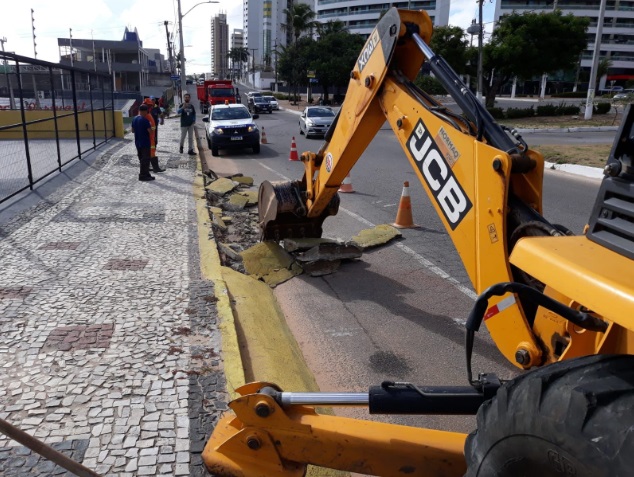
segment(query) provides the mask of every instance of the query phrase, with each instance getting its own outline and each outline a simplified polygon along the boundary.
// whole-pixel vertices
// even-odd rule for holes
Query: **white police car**
[[[251,148],[256,155],[260,152],[260,132],[253,120],[258,118],[257,114],[252,116],[247,107],[241,104],[225,104],[212,106],[208,117],[204,117],[203,121],[208,123],[207,130],[207,142],[213,156],[218,156],[219,149],[242,148]]]

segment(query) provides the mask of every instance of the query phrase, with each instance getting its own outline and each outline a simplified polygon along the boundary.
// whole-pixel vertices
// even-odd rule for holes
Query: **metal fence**
[[[29,188],[51,174],[62,170],[63,166],[76,159],[81,158],[114,136],[115,132],[114,113],[114,90],[112,77],[106,74],[69,67],[8,53],[0,52],[0,203]]]

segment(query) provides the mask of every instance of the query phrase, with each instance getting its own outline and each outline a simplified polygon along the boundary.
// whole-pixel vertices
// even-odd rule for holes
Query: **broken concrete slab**
[[[323,243],[333,243],[337,244],[342,242],[333,239],[321,238],[287,238],[283,240],[283,248],[289,252],[301,252],[306,251],[310,249]]]
[[[263,280],[269,285],[274,286],[302,273],[302,269],[294,262],[293,257],[289,254],[279,245],[273,242],[261,242],[240,253],[243,259],[246,272],[250,275]]]
[[[397,237],[401,237],[403,235],[395,227],[386,224],[382,224],[374,227],[375,228],[361,230],[358,235],[352,237],[352,241],[361,247],[365,250],[369,248],[385,244]]]
[[[233,250],[229,245],[219,242],[218,245],[219,250],[229,258],[234,261],[235,261],[239,262],[243,260],[241,255]]]
[[[237,187],[237,183],[230,179],[226,178],[221,178],[214,181],[207,186],[206,189],[214,193],[222,196],[233,190]]]
[[[302,267],[305,273],[306,273],[313,277],[317,277],[327,275],[335,272],[339,267],[341,263],[341,260],[334,260],[330,261],[324,260],[320,260],[318,261],[302,263]]]
[[[243,196],[245,196],[248,200],[247,206],[256,205],[257,205],[258,201],[258,191],[242,191],[237,193]]]
[[[244,209],[248,202],[248,198],[240,194],[235,193],[230,195],[229,200],[221,206],[226,210],[235,211]]]
[[[222,220],[220,216],[213,214],[212,224],[218,228],[223,232],[227,231],[227,227],[223,220]]]
[[[230,179],[243,185],[252,186],[254,182],[253,178],[246,176],[236,175],[231,177],[232,178]]]
[[[336,243],[323,242],[313,247],[307,251],[296,255],[296,260],[302,263],[308,262],[325,261],[330,261],[350,259],[357,259],[361,257],[363,252],[362,247],[357,244],[352,242],[346,243]]]
[[[211,206],[207,209],[209,209],[209,211],[215,215],[221,216],[223,212],[221,208],[219,207]]]
[[[221,217],[223,221],[224,222],[227,224],[230,224],[232,221],[233,220],[232,217],[228,216],[223,216]]]

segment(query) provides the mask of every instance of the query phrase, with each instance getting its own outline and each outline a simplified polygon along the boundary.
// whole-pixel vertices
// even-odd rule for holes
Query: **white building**
[[[374,29],[382,13],[388,10],[392,6],[403,9],[426,10],[436,27],[448,25],[449,18],[450,0],[417,0],[390,2],[383,0],[315,0],[316,19],[320,22],[325,23],[332,20],[339,20],[345,22],[349,32],[368,36]]]
[[[623,85],[627,80],[634,81],[634,0],[609,0],[607,4],[604,20],[600,50],[600,58],[608,57],[613,61],[607,77],[608,82],[612,81],[618,85]],[[556,4],[563,14],[571,13],[576,16],[589,17],[591,22],[588,31],[588,45],[581,58],[581,67],[589,71],[591,67],[599,14],[600,0],[558,0]],[[510,0],[497,0],[495,14],[496,21],[503,15],[515,12],[520,13],[524,11],[541,12],[548,12],[553,10],[553,0],[532,0],[528,1]],[[599,85],[602,89],[605,85],[605,77]]]

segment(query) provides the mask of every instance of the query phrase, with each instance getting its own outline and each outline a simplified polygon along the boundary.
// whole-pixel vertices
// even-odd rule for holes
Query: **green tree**
[[[317,23],[315,20],[315,13],[309,5],[301,3],[292,3],[290,8],[284,9],[283,12],[286,17],[286,23],[281,25],[282,29],[290,33],[294,39],[294,43],[297,44],[300,37],[303,33],[310,32],[316,27]]]
[[[361,35],[351,34],[346,31],[336,28],[330,30],[313,43],[311,48],[309,68],[315,71],[316,78],[323,90],[323,101],[328,101],[331,87],[342,88],[347,86],[353,68],[365,41]]]
[[[527,12],[520,15],[515,13],[501,17],[492,35],[490,42],[484,46],[483,82],[485,86],[486,102],[487,107],[493,107],[496,94],[502,86],[514,76],[527,80],[543,73],[552,74],[560,70],[574,69],[579,55],[587,46],[586,32],[589,24],[589,19],[582,17],[576,17],[571,14],[563,15],[560,10],[547,13],[537,13]]]
[[[595,85],[595,92],[598,88],[598,83],[603,76],[607,75],[609,71],[612,66],[612,59],[604,57],[599,60],[597,67],[597,71]]]
[[[299,38],[297,42],[286,46],[281,46],[281,51],[278,60],[278,77],[289,84],[291,93],[295,100],[297,96],[300,86],[306,86],[307,82],[307,73],[310,64],[313,59],[312,56],[314,50],[313,45],[316,42],[310,37]]]
[[[459,74],[464,74],[468,73],[467,58],[468,41],[466,39],[466,34],[462,28],[455,26],[440,26],[434,28],[430,43],[430,48],[437,54],[443,57],[452,68]]]
[[[344,22],[340,20],[330,20],[325,23],[317,23],[316,26],[317,33],[320,38],[330,34],[335,33],[348,32],[347,28]]]
[[[229,50],[229,57],[232,61],[233,65],[238,64],[239,66],[240,76],[243,70],[243,63],[248,62],[249,57],[250,53],[246,47],[236,47],[238,48],[233,48]]]

